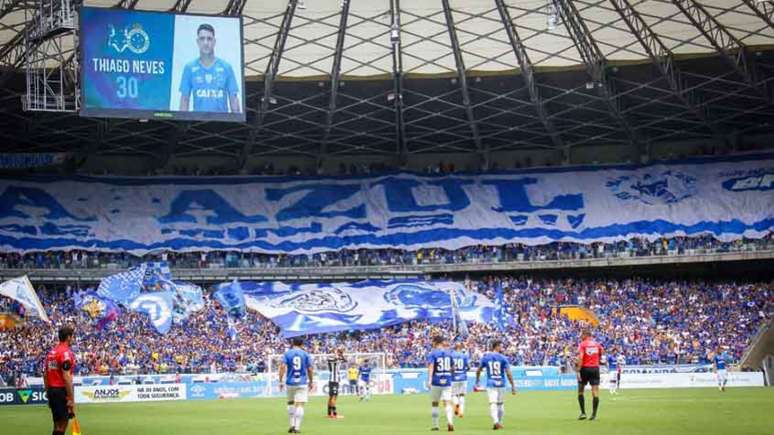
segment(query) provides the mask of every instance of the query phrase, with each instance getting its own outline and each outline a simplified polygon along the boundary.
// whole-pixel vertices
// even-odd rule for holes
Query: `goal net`
[[[361,367],[371,367],[371,372],[369,384],[371,394],[391,394],[393,390],[392,377],[386,373],[386,353],[345,353],[339,369],[339,395],[357,395],[359,387],[363,386],[359,374],[355,382],[351,382],[350,377]],[[314,390],[310,392],[311,395],[328,396],[328,385],[331,375],[328,365],[328,360],[335,358],[335,354],[311,354],[314,373]],[[268,359],[266,392],[266,396],[276,396],[284,394],[279,390],[279,371],[284,362],[282,354],[271,354]]]

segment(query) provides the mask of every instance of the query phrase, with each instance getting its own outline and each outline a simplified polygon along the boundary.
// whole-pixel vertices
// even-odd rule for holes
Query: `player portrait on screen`
[[[198,26],[195,39],[199,49],[199,57],[186,64],[183,70],[179,88],[181,94],[179,111],[241,113],[241,108],[239,98],[239,86],[233,68],[229,63],[215,55],[216,41],[216,31],[212,24],[203,23]]]

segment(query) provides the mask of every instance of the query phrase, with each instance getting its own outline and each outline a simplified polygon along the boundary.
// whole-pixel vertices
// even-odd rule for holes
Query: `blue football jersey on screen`
[[[238,86],[233,69],[229,64],[221,59],[217,58],[209,67],[203,66],[198,58],[187,64],[184,69],[180,85],[180,91],[183,96],[192,96],[193,111],[202,112],[229,112],[228,97],[238,93]]]

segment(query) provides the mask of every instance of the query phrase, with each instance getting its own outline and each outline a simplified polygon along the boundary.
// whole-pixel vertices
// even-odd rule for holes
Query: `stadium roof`
[[[567,149],[588,145],[618,145],[642,149],[654,143],[693,139],[721,144],[735,134],[771,134],[774,57],[774,3],[760,0],[315,0],[157,0],[87,1],[86,5],[243,16],[248,118],[247,124],[83,119],[74,114],[22,112],[19,97],[23,89],[25,11],[35,3],[27,0],[0,0],[0,56],[2,99],[0,133],[7,151],[83,151],[108,155],[143,155],[163,161],[171,156],[228,156],[241,166],[251,157],[286,155],[317,157],[325,155],[399,155],[405,159],[416,153],[462,152],[479,154],[484,161],[492,152],[523,149]],[[391,33],[399,20],[400,44],[393,44]]]

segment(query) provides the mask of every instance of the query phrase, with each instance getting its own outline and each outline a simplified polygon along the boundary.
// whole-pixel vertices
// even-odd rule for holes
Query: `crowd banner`
[[[448,281],[390,280],[366,280],[354,283],[327,283],[301,284],[293,287],[293,291],[274,294],[269,288],[244,295],[248,308],[257,311],[280,327],[285,337],[338,331],[376,329],[416,320],[450,320],[452,316],[451,294],[456,294],[459,317],[465,321],[489,323],[494,316],[495,306],[486,296],[467,290],[461,283]],[[278,284],[278,288],[288,288],[288,285]]]
[[[0,178],[0,248],[7,251],[61,249],[117,250],[140,254],[158,250],[197,251],[232,249],[271,253],[311,253],[348,248],[405,248],[434,247],[452,249],[479,244],[521,243],[535,245],[556,241],[607,242],[636,237],[655,238],[674,235],[712,234],[723,240],[763,237],[774,225],[774,153],[678,161],[641,166],[575,167],[551,168],[478,174],[422,175],[410,173],[338,177],[147,177],[23,176]]]
[[[183,400],[187,400],[187,389],[185,384],[152,384],[148,385],[119,385],[97,386],[74,386],[75,402],[80,404],[85,403],[122,403],[129,402],[162,401]]]

